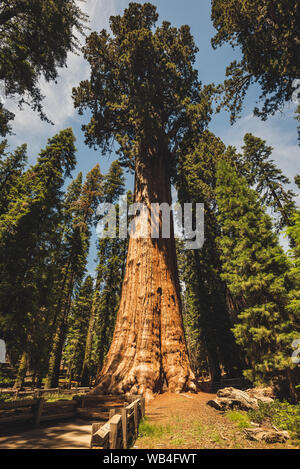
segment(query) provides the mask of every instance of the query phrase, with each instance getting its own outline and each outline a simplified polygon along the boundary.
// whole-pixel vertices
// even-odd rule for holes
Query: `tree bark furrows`
[[[112,343],[101,372],[94,393],[142,393],[149,399],[153,393],[162,392],[165,381],[170,392],[178,392],[196,389],[195,379],[190,367],[184,334],[182,316],[173,225],[172,221],[170,239],[153,239],[149,236],[145,238],[130,236],[126,269],[119,309]],[[165,170],[165,164],[162,158],[156,158],[136,165],[135,202],[145,204],[149,210],[147,224],[151,234],[151,203],[171,203],[171,195],[170,180]],[[136,218],[136,233],[140,232],[142,227]],[[159,221],[160,228],[162,220],[160,216]]]

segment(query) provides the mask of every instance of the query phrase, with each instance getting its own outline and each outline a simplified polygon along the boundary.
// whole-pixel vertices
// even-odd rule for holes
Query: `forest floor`
[[[226,414],[220,412],[207,405],[207,402],[216,396],[204,393],[193,394],[189,393],[181,394],[170,394],[166,393],[158,396],[146,406],[146,417],[140,426],[139,436],[132,449],[296,449],[297,447],[291,441],[284,444],[269,444],[250,441],[245,438],[242,426],[244,422],[233,422],[230,418],[234,417],[236,413]]]
[[[139,436],[133,445],[132,449],[280,449],[300,449],[292,441],[285,444],[274,444],[258,443],[245,439],[243,428],[247,420],[243,421],[243,413],[236,412],[226,413],[221,413],[207,405],[207,401],[216,397],[211,394],[202,393],[194,394],[187,393],[183,394],[170,394],[166,393],[158,396],[146,405],[146,418],[140,423]],[[90,441],[91,423],[80,420],[57,424],[51,427],[44,427],[37,429],[19,431],[0,437],[0,449],[88,449]]]

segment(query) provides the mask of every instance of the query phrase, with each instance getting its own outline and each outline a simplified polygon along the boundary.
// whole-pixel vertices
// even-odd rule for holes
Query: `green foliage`
[[[153,424],[149,422],[147,418],[146,417],[140,422],[138,431],[139,437],[150,437],[159,438],[170,432],[170,429],[166,426],[157,424]]]
[[[294,287],[290,294],[290,302],[288,306],[289,311],[299,318],[300,304],[300,211],[299,209],[295,211],[293,216],[292,216],[290,225],[287,229],[286,232],[292,242],[292,248],[290,251],[292,265],[290,273],[294,281]],[[300,189],[300,177],[296,175],[295,182]]]
[[[233,329],[237,341],[245,350],[249,365],[247,377],[253,380],[268,380],[283,370],[287,372],[294,367],[291,360],[291,342],[299,335],[296,315],[288,311],[289,293],[293,286],[293,279],[290,274],[290,263],[279,244],[277,236],[273,233],[271,219],[265,212],[256,192],[249,188],[245,179],[237,174],[232,164],[226,161],[221,161],[218,166],[217,179],[217,199],[219,212],[218,219],[222,227],[222,231],[217,241],[221,252],[222,270],[222,277],[239,306],[238,322]]]
[[[291,100],[293,90],[292,86],[293,80],[300,77],[300,6],[298,0],[278,0],[270,2],[269,0],[212,0],[212,21],[217,32],[211,43],[215,49],[225,43],[229,43],[233,47],[240,47],[242,55],[241,61],[233,61],[227,69],[227,79],[224,84],[223,89],[225,96],[222,104],[226,106],[231,113],[231,120],[235,120],[241,111],[243,100],[251,83],[257,83],[262,91],[260,99],[264,101],[262,109],[255,108],[255,114],[265,119],[268,115],[273,114],[287,102]]]
[[[23,145],[18,148],[12,153],[7,153],[7,141],[5,140],[0,143],[0,216],[2,216],[7,210],[12,197],[16,195],[18,186],[19,186],[20,177],[23,173],[27,160],[27,155],[26,153],[27,149],[26,145]]]
[[[178,245],[179,272],[181,280],[184,284],[183,299],[185,329],[192,363],[195,371],[201,374],[209,369],[212,379],[220,380],[221,366],[230,374],[239,374],[240,362],[240,353],[235,344],[231,330],[232,324],[232,312],[227,301],[228,292],[225,284],[221,277],[221,268],[220,255],[215,240],[221,230],[217,220],[215,188],[216,184],[216,164],[227,152],[223,142],[210,132],[206,131],[200,136],[195,137],[190,147],[180,154],[177,170],[176,184],[180,204],[204,202],[205,218],[205,244],[201,250],[186,251]]]
[[[60,242],[60,232],[59,228],[62,215],[62,189],[65,179],[75,167],[76,161],[75,155],[74,136],[71,129],[66,129],[50,139],[45,149],[41,151],[36,164],[25,171],[17,169],[17,177],[13,178],[14,184],[10,186],[11,167],[7,166],[7,177],[9,200],[6,211],[0,216],[0,263],[1,267],[0,282],[0,328],[10,350],[13,363],[19,356],[20,350],[30,351],[30,360],[33,360],[35,366],[37,362],[43,363],[42,357],[47,354],[47,338],[49,334],[48,328],[54,299],[53,288],[57,274],[57,265],[52,261]],[[21,159],[23,165],[23,155]]]
[[[28,104],[39,113],[42,119],[48,120],[43,111],[42,104],[43,97],[38,80],[43,77],[46,81],[56,81],[58,74],[57,68],[66,66],[67,52],[79,50],[78,32],[84,34],[84,24],[87,18],[82,12],[74,0],[9,0],[1,3],[0,10],[0,80],[4,82],[6,96],[17,98],[19,105]],[[4,135],[10,131],[9,121],[15,116],[0,104],[0,134]]]
[[[127,250],[127,240],[120,239],[117,231],[117,238],[103,237],[97,243],[97,249],[98,261],[96,283],[91,304],[87,334],[84,343],[84,359],[82,364],[81,377],[81,384],[84,386],[89,384],[91,375],[95,376],[102,368],[104,358],[109,348],[112,338],[116,316],[119,304]],[[118,161],[114,161],[111,165],[109,171],[103,178],[103,189],[101,197],[101,202],[110,203],[115,203],[124,192],[125,181],[122,169]],[[115,209],[118,211],[118,204]]]
[[[70,186],[66,199],[69,206],[66,205],[66,212],[68,215],[67,222],[63,230],[63,236],[60,251],[61,259],[60,270],[60,274],[57,279],[60,293],[56,306],[57,312],[54,325],[56,329],[53,341],[49,362],[49,366],[46,383],[46,386],[51,388],[57,386],[59,377],[59,372],[63,349],[68,328],[68,320],[71,309],[74,291],[79,287],[85,273],[90,244],[89,241],[91,234],[90,228],[95,216],[95,210],[99,202],[102,195],[102,182],[103,178],[98,164],[87,174],[85,183],[81,186],[77,180]]]
[[[226,413],[226,417],[232,422],[236,423],[238,427],[238,428],[243,429],[248,428],[250,425],[251,418],[250,420],[249,415],[249,414],[244,413],[235,411],[231,411]]]
[[[274,213],[278,215],[277,224],[278,229],[291,225],[291,218],[295,211],[295,205],[294,198],[297,195],[290,190],[285,189],[286,185],[290,184],[289,180],[275,164],[271,158],[273,148],[266,145],[265,141],[248,133],[244,137],[244,146],[242,147],[243,153],[239,157],[238,161],[240,173],[246,178],[249,185],[254,187],[261,196],[262,203],[271,208]]]
[[[93,32],[87,39],[83,52],[91,67],[91,79],[80,83],[79,87],[73,89],[74,104],[81,115],[86,110],[92,111],[92,117],[89,123],[83,126],[88,146],[99,146],[104,153],[110,152],[113,140],[118,143],[121,163],[134,171],[136,157],[143,159],[158,155],[165,158],[172,176],[175,169],[176,153],[181,144],[188,138],[192,130],[199,133],[207,123],[211,111],[210,100],[211,87],[203,88],[198,79],[198,73],[193,67],[198,49],[187,25],[177,29],[164,20],[160,27],[155,27],[158,17],[155,5],[147,4],[130,3],[123,16],[110,17],[111,36],[105,29],[99,33]]]
[[[88,275],[78,290],[76,297],[74,300],[68,321],[68,331],[65,349],[64,352],[64,361],[68,368],[70,382],[74,378],[78,383],[80,380],[84,357],[84,344],[86,340],[88,329],[92,305],[94,289],[93,284],[93,278]]]
[[[259,402],[259,406],[257,410],[250,410],[248,413],[249,418],[253,421],[262,424],[265,422],[269,422],[278,428],[289,431],[294,439],[300,440],[300,409],[299,405],[293,405],[286,402],[281,402],[277,400],[271,403],[265,403]]]

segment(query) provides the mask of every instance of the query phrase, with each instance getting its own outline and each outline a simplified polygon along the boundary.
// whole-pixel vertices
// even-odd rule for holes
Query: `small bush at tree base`
[[[258,410],[250,410],[248,413],[249,418],[253,421],[261,424],[265,422],[268,422],[275,426],[276,428],[289,431],[291,435],[294,439],[300,440],[300,405],[293,405],[286,402],[281,402],[276,400],[271,403],[264,403],[260,402]]]

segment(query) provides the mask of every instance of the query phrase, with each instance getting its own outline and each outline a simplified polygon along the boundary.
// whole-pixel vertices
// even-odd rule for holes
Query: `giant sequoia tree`
[[[110,17],[112,37],[104,30],[92,33],[87,40],[84,53],[91,66],[91,79],[83,82],[73,92],[75,104],[81,114],[87,109],[92,112],[91,121],[83,127],[88,145],[100,147],[104,153],[110,150],[113,140],[118,143],[121,163],[135,172],[134,202],[145,204],[149,209],[151,203],[171,203],[170,181],[175,170],[177,150],[189,137],[191,131],[201,132],[208,118],[210,107],[207,90],[202,88],[193,65],[197,50],[188,26],[183,26],[178,30],[165,21],[160,27],[154,28],[158,16],[155,7],[148,3],[144,4],[130,3],[123,16]],[[149,396],[154,392],[160,392],[165,382],[171,392],[178,392],[195,388],[194,376],[190,368],[183,328],[176,259],[175,245],[172,226],[170,239],[130,238],[126,269],[120,305],[113,340],[98,381],[96,392],[122,392],[143,393]]]

